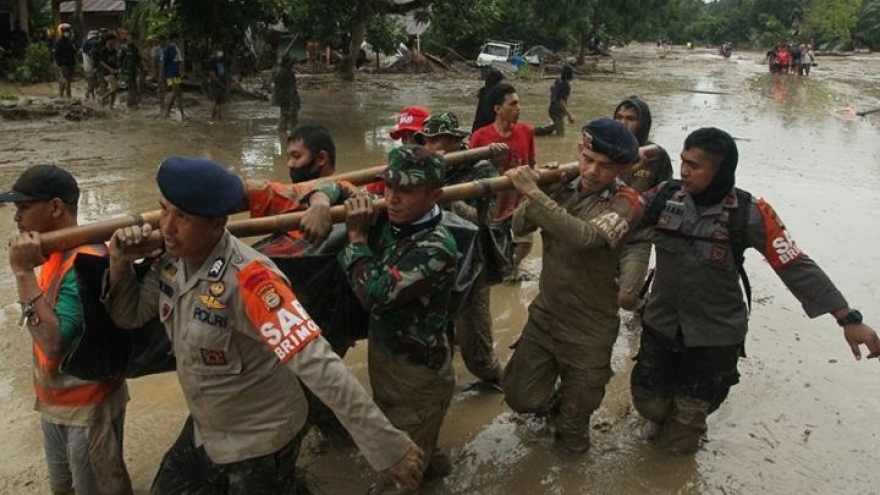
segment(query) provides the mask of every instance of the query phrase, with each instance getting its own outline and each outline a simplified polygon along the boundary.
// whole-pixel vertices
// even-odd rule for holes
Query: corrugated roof
[[[125,12],[125,4],[124,0],[83,0],[83,12]],[[60,8],[61,13],[75,13],[76,9],[76,2],[68,0],[61,3]]]

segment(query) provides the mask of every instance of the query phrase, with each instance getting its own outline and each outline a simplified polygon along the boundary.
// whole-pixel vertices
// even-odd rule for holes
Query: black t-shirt
[[[98,46],[94,52],[96,68],[97,66],[103,75],[108,75],[118,69],[118,54],[115,49],[111,49],[105,46]],[[108,70],[104,65],[109,67],[113,70]]]
[[[61,37],[55,44],[54,48],[56,65],[61,66],[68,67],[76,65],[76,48],[71,39],[66,37]]]
[[[214,56],[207,61],[207,68],[208,72],[213,72],[220,81],[225,84],[229,77],[229,65],[224,57]]]
[[[571,87],[569,82],[560,78],[556,80],[554,84],[551,88],[551,104],[555,103],[559,100],[563,100],[567,102],[571,92]]]

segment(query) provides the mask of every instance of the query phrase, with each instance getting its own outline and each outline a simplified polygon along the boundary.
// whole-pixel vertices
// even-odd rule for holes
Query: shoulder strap
[[[735,190],[738,206],[734,211],[728,227],[730,234],[731,249],[737,269],[741,278],[746,295],[749,311],[752,309],[752,293],[749,279],[744,268],[744,252],[748,248],[746,232],[748,225],[748,221],[752,198],[752,194],[737,187]]]
[[[680,182],[676,180],[669,180],[664,183],[655,196],[649,208],[645,213],[643,220],[643,224],[655,226],[665,208],[667,202],[680,187]]]

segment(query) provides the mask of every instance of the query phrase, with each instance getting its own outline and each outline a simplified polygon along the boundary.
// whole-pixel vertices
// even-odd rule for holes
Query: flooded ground
[[[454,459],[454,474],[423,489],[426,494],[742,494],[767,493],[880,494],[879,362],[855,362],[831,316],[808,321],[797,302],[753,250],[746,261],[755,294],[746,358],[739,363],[743,379],[710,421],[709,440],[696,456],[670,457],[657,453],[641,439],[642,423],[629,404],[628,375],[636,330],[623,325],[614,356],[615,375],[601,409],[593,417],[594,448],[583,457],[568,456],[554,447],[551,429],[540,421],[510,413],[499,395],[463,391],[473,379],[457,360],[459,387],[440,438]],[[611,112],[622,98],[637,93],[651,105],[655,122],[652,137],[676,158],[686,134],[701,126],[721,127],[739,139],[738,185],[770,200],[802,247],[824,267],[854,306],[863,310],[868,323],[880,328],[880,287],[876,282],[880,260],[880,232],[874,212],[880,211],[880,115],[853,118],[852,111],[880,107],[880,56],[821,57],[810,78],[768,76],[759,53],[736,53],[727,61],[708,51],[671,51],[662,59],[653,48],[643,47],[616,53],[617,74],[576,77],[570,106],[579,124]],[[156,165],[166,154],[209,155],[249,177],[287,179],[275,126],[276,111],[267,102],[232,103],[226,123],[208,124],[209,104],[194,105],[188,121],[158,119],[154,108],[131,112],[120,110],[108,120],[0,122],[0,186],[8,188],[25,166],[54,160],[74,172],[81,184],[80,217],[85,222],[156,207]],[[341,171],[379,164],[391,143],[387,135],[395,112],[405,104],[421,104],[438,111],[454,111],[469,124],[480,80],[470,75],[366,76],[350,87],[325,76],[302,76],[303,122],[323,123],[335,134]],[[19,313],[14,282],[4,256],[0,268],[0,455],[0,494],[48,493],[37,415],[32,410],[30,339],[17,325]],[[146,494],[161,457],[176,436],[187,413],[174,375],[134,379],[126,429],[126,458],[138,494]],[[330,446],[312,437],[300,460],[319,494],[364,494],[377,479],[353,449]],[[525,308],[537,290],[536,281],[493,288],[492,302],[498,351],[504,361],[525,320]],[[551,78],[515,82],[524,107],[523,121],[544,124]],[[537,139],[538,163],[574,160],[576,131],[563,138]],[[365,379],[364,344],[346,357],[354,373]],[[0,207],[0,239],[14,232],[11,205]],[[525,262],[528,272],[540,272],[538,250]]]

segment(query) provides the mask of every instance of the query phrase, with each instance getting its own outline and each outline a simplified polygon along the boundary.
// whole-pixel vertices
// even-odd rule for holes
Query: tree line
[[[177,30],[186,36],[188,43],[209,47],[224,46],[230,53],[242,48],[242,40],[256,32],[271,30],[280,26],[302,38],[330,45],[347,56],[342,65],[342,74],[352,78],[354,61],[362,41],[367,40],[379,50],[391,53],[401,41],[409,41],[400,26],[389,20],[389,14],[409,14],[432,24],[422,39],[423,50],[435,52],[448,47],[468,58],[474,57],[487,38],[505,38],[521,40],[528,46],[540,44],[552,49],[581,53],[589,43],[620,44],[636,40],[719,45],[725,41],[761,49],[779,42],[808,42],[825,49],[849,49],[854,46],[880,48],[880,0],[628,0],[412,0],[404,4],[396,0],[244,0],[144,0],[134,4],[128,18],[140,31]]]

